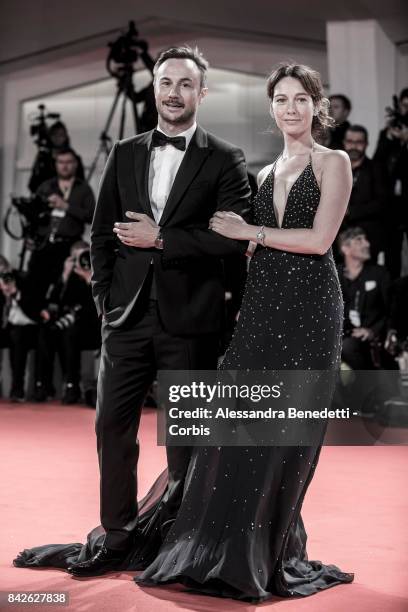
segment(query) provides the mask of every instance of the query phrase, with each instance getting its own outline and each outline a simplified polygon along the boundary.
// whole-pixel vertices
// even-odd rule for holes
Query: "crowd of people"
[[[349,123],[348,119],[352,106],[350,100],[344,95],[331,96],[331,111],[337,126],[327,134],[325,144],[331,148],[343,148],[350,157],[353,176],[353,187],[347,211],[336,244],[335,251],[345,307],[345,316],[343,336],[343,362],[353,369],[398,368],[395,358],[404,348],[408,338],[406,321],[408,277],[401,277],[403,242],[408,230],[408,88],[401,90],[398,101],[399,106],[389,118],[388,125],[380,132],[373,159],[369,158],[366,153],[369,142],[368,130],[362,125]]]
[[[2,325],[1,332],[1,348],[9,347],[11,378],[10,401],[25,402],[29,383],[27,375],[28,354],[34,350],[34,363],[33,368],[34,384],[28,399],[41,402],[61,395],[62,403],[73,404],[83,400],[90,405],[95,405],[96,391],[92,375],[89,381],[81,381],[81,353],[85,350],[98,350],[100,346],[100,323],[93,302],[91,286],[90,244],[83,240],[85,226],[92,221],[95,204],[93,192],[85,180],[81,159],[70,146],[68,134],[64,124],[58,121],[50,129],[50,140],[53,145],[46,160],[43,152],[35,162],[28,188],[42,201],[47,203],[49,212],[37,226],[35,240],[30,237],[25,241],[31,252],[26,271],[14,270],[5,257],[0,258],[0,277]],[[62,393],[55,389],[55,356],[58,355],[63,381]]]
[[[26,272],[15,271],[4,257],[0,257],[0,292],[2,319],[0,348],[9,348],[11,375],[10,401],[21,402],[27,398],[27,360],[30,350],[34,350],[34,385],[29,399],[39,402],[61,395],[55,385],[54,361],[58,354],[63,380],[62,403],[74,404],[82,400],[94,406],[96,397],[94,381],[81,381],[81,352],[100,348],[100,324],[92,298],[89,244],[83,240],[85,225],[91,222],[95,205],[93,192],[85,180],[81,157],[71,148],[67,128],[58,120],[49,130],[52,145],[47,162],[35,160],[28,188],[49,205],[49,221],[39,227],[40,248],[33,248]],[[353,176],[353,186],[348,208],[334,248],[345,307],[342,360],[352,369],[397,368],[396,356],[403,350],[408,338],[408,276],[401,277],[403,239],[408,236],[408,88],[401,91],[398,101],[399,107],[379,135],[376,149],[372,160],[366,153],[369,142],[368,130],[362,125],[350,123],[348,119],[352,109],[351,101],[342,93],[330,96],[330,112],[337,124],[322,136],[321,143],[333,149],[343,149],[350,157]],[[227,273],[228,289],[226,307],[229,323],[226,330],[226,341],[230,338],[245,279],[244,267],[240,267],[239,274]]]

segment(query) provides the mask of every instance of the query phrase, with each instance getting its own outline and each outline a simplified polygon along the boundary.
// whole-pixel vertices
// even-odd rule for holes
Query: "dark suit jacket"
[[[70,238],[75,239],[83,235],[85,224],[91,222],[93,216],[95,205],[95,200],[94,195],[90,187],[86,181],[76,178],[73,184],[68,200],[68,207],[65,217],[62,218],[58,227],[57,237]],[[58,178],[54,177],[44,182],[39,188],[37,194],[44,199],[48,199],[49,195],[56,194],[64,197],[59,187]],[[39,227],[39,235],[46,235],[49,230],[49,226]]]
[[[399,139],[389,139],[387,136],[387,130],[383,129],[380,133],[376,151],[373,159],[378,163],[382,165],[386,173],[388,183],[389,195],[387,214],[387,224],[392,227],[403,225],[405,228],[408,224],[408,150],[407,146],[401,143]],[[401,195],[395,195],[395,188],[397,180],[401,181]]]
[[[338,272],[344,300],[344,310],[345,314],[344,327],[344,334],[348,335],[353,328],[349,320],[349,311],[354,308],[359,312],[361,321],[361,327],[372,329],[375,335],[383,339],[386,332],[389,319],[389,306],[390,278],[388,272],[384,267],[367,263],[364,266],[359,276],[352,281],[346,278],[344,274],[344,265],[338,266]]]
[[[408,275],[395,280],[391,287],[391,295],[390,299],[391,303],[390,310],[390,327],[396,330],[399,341],[406,341],[408,338],[408,319],[407,315],[408,309]]]
[[[148,179],[152,131],[116,143],[109,157],[102,179],[91,231],[91,256],[93,272],[93,292],[99,314],[103,314],[110,325],[118,327],[125,321],[140,291],[153,258],[159,309],[165,328],[174,335],[194,335],[219,332],[222,324],[224,312],[224,293],[222,259],[232,255],[243,256],[248,243],[222,237],[208,229],[208,221],[216,210],[232,210],[241,215],[249,205],[250,192],[244,158],[242,151],[197,127],[179,169],[160,222],[164,243],[164,251],[153,248],[139,248],[124,246],[112,232],[115,221],[130,221],[124,214],[128,210],[144,213],[153,217],[148,194]]]
[[[353,176],[355,180],[351,194],[347,211],[342,224],[342,230],[355,226],[362,227],[365,231],[369,240],[377,249],[383,246],[385,238],[385,230],[384,223],[386,219],[387,190],[386,181],[382,167],[371,159],[365,157],[360,167],[353,170]]]

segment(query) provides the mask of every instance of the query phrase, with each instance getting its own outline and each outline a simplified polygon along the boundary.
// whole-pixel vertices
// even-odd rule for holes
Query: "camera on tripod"
[[[39,149],[48,151],[52,148],[49,133],[49,127],[47,124],[47,120],[56,120],[60,119],[60,113],[45,113],[46,106],[43,104],[38,105],[38,106],[38,113],[35,117],[30,116],[29,119],[31,123],[30,128],[30,135],[34,138],[34,142]]]
[[[128,31],[120,36],[114,42],[108,43],[110,50],[107,60],[107,69],[112,76],[116,77],[127,68],[133,72],[133,64],[139,60],[140,51],[146,53],[148,46],[146,41],[142,39],[139,39],[139,34],[134,21],[130,21]]]
[[[49,225],[50,209],[48,200],[42,198],[38,195],[30,197],[12,197],[11,202],[21,216],[26,220],[29,225]]]
[[[109,74],[117,80],[117,91],[107,118],[106,124],[99,137],[100,143],[98,150],[87,174],[87,180],[90,180],[97,166],[100,155],[104,153],[107,158],[112,146],[112,139],[108,133],[116,110],[120,101],[119,140],[123,139],[126,122],[127,104],[130,104],[135,133],[151,130],[157,124],[157,113],[154,100],[153,81],[153,70],[155,62],[148,52],[148,44],[146,40],[139,38],[139,34],[134,21],[130,21],[127,31],[122,33],[115,41],[108,43],[109,51],[106,61],[106,68]],[[140,59],[152,75],[152,82],[147,86],[136,92],[133,81],[133,76],[136,70],[136,64]],[[143,103],[143,109],[141,114],[137,107],[138,103]]]
[[[11,197],[11,205],[5,214],[4,225],[5,230],[10,237],[16,240],[29,239],[33,249],[41,248],[41,244],[48,238],[48,230],[50,223],[50,215],[51,213],[48,200],[42,198],[38,195],[28,197]],[[20,226],[20,234],[16,234],[11,228],[10,219],[13,211],[17,212]]]

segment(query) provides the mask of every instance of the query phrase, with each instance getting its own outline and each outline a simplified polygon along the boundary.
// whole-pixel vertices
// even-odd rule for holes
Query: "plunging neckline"
[[[303,170],[302,170],[293,183],[289,191],[283,211],[282,220],[281,225],[279,225],[277,211],[275,210],[274,197],[275,174],[276,164],[279,158],[277,158],[274,163],[270,173],[271,178],[272,182],[272,208],[277,228],[282,229],[284,224],[286,212],[291,194],[292,190],[301,178],[309,166],[311,166],[312,161],[311,158]]]

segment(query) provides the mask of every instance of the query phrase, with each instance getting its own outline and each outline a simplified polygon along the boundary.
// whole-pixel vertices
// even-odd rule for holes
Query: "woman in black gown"
[[[249,225],[238,215],[218,212],[210,222],[211,229],[225,236],[259,243],[252,258],[238,323],[221,368],[232,370],[336,370],[340,363],[343,304],[331,247],[345,212],[351,188],[351,171],[348,157],[340,151],[331,151],[313,142],[312,130],[330,123],[319,75],[306,66],[284,64],[269,77],[268,88],[272,113],[285,141],[283,152],[272,166],[266,167],[259,175],[260,189],[254,201],[253,225]],[[141,585],[156,585],[179,582],[198,592],[258,602],[272,596],[306,596],[338,584],[353,581],[353,574],[343,572],[336,566],[308,560],[306,549],[306,534],[300,513],[304,497],[319,459],[322,440],[315,446],[203,447],[194,449],[188,471],[182,503],[173,521],[164,525],[159,514],[167,480],[162,475],[142,503],[137,540],[123,567],[145,570],[134,580]],[[98,528],[89,535],[87,545],[40,547],[23,552],[14,563],[24,566],[49,565],[63,567],[94,554],[103,541],[103,531]]]

